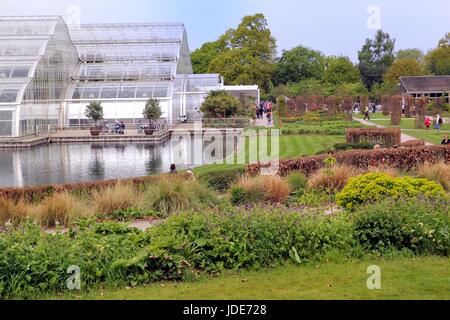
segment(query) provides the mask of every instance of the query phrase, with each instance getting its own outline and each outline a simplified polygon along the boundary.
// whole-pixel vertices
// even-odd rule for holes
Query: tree
[[[431,73],[435,75],[450,75],[450,47],[441,47],[436,49],[429,52],[425,57],[425,62],[427,70]]]
[[[148,119],[150,122],[158,120],[161,117],[162,113],[159,103],[160,102],[156,99],[149,99],[146,103],[143,113],[144,118]]]
[[[209,66],[212,60],[220,54],[224,49],[223,45],[218,41],[208,42],[203,44],[202,47],[192,52],[191,57],[192,62],[193,70],[195,74],[203,74],[208,73]]]
[[[419,49],[415,48],[411,49],[408,49],[400,50],[396,52],[396,59],[413,59],[419,61],[417,62],[422,62],[424,57],[424,53]]]
[[[443,38],[439,40],[438,47],[443,48],[449,48],[450,46],[450,32],[448,32],[448,34],[447,32]]]
[[[240,101],[236,98],[230,95],[224,91],[213,91],[208,94],[203,103],[201,107],[201,111],[206,117],[213,118],[226,118],[231,117],[238,114],[240,110],[241,106]]]
[[[400,76],[417,76],[424,75],[425,73],[423,65],[416,60],[409,58],[403,59],[396,59],[389,69],[386,72],[384,76],[384,81],[392,85],[398,85]]]
[[[389,34],[379,30],[376,35],[374,40],[367,38],[362,48],[358,53],[359,63],[359,68],[363,82],[367,87],[370,90],[374,84],[382,82],[384,73],[392,64],[395,58],[394,53],[395,39],[391,39]]]
[[[296,83],[303,80],[310,79],[321,79],[325,69],[325,59],[322,53],[303,46],[298,46],[290,50],[283,51],[282,56],[276,64],[275,83],[278,84]]]
[[[274,59],[276,52],[276,41],[272,35],[268,26],[268,22],[263,14],[256,14],[252,16],[245,16],[236,29],[229,29],[215,42],[207,43],[199,49],[193,52],[192,56],[194,72],[198,73],[202,72],[219,73],[223,75],[226,83],[234,85],[248,85],[257,84],[268,93],[271,83],[271,79],[274,69]]]
[[[96,128],[97,126],[98,121],[103,119],[103,108],[100,102],[96,101],[92,102],[86,107],[85,113],[85,116],[89,119],[93,120]]]
[[[354,66],[348,57],[327,57],[327,65],[325,71],[323,75],[323,81],[335,85],[340,85],[346,83],[355,83],[359,82],[360,78],[360,74],[358,68]]]
[[[241,49],[235,49],[226,51],[217,57],[210,63],[209,72],[222,74],[227,84],[236,85],[246,85],[257,84],[267,92],[270,87],[270,83],[273,71],[273,64],[262,63],[261,60],[251,54],[245,47]]]

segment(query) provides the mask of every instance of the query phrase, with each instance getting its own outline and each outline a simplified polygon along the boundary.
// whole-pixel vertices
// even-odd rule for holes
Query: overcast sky
[[[426,51],[436,46],[438,41],[446,32],[450,32],[450,0],[272,0],[32,0],[0,0],[0,15],[61,15],[68,21],[81,21],[81,23],[124,22],[182,22],[186,24],[191,51],[203,43],[214,40],[227,29],[236,26],[244,15],[261,12],[266,15],[273,33],[277,40],[279,54],[284,49],[289,49],[300,44],[319,50],[328,55],[345,55],[356,61],[358,51],[367,37],[372,37],[379,26],[396,40],[396,49],[412,48],[416,47]]]

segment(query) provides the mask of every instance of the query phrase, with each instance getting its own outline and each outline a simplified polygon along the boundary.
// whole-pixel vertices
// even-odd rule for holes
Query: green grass
[[[345,142],[345,137],[332,135],[333,136],[319,135],[290,135],[288,136],[280,136],[280,159],[284,159],[298,157],[305,155],[313,155],[320,151],[330,148],[335,144]],[[218,164],[212,165],[202,166],[194,169],[194,173],[198,174],[213,171],[219,171],[226,167],[229,168],[229,166],[238,167],[243,167],[243,165],[237,165]],[[246,149],[248,152],[248,147]],[[248,158],[246,162],[248,162]]]
[[[288,300],[355,299],[381,299],[392,300],[403,299],[424,300],[433,299],[450,300],[450,266],[449,259],[436,257],[408,258],[403,257],[390,260],[367,259],[363,261],[353,261],[334,263],[317,263],[298,266],[290,265],[276,268],[271,270],[253,271],[223,275],[216,278],[204,277],[197,282],[187,283],[157,283],[146,286],[131,289],[105,290],[84,295],[75,294],[50,297],[52,299],[68,299],[157,300],[176,300],[180,299],[193,300],[227,299],[234,300],[275,300],[284,299]],[[366,285],[368,277],[367,268],[372,265],[378,265],[381,269],[381,290],[369,290]]]
[[[405,129],[417,129],[415,125],[415,119],[411,118],[403,118],[400,125],[391,125],[391,121],[390,119],[380,120],[374,120],[373,122],[380,125],[388,127],[393,127]],[[450,131],[450,124],[445,124],[441,127],[441,131]],[[427,130],[425,129],[418,129],[421,130]]]
[[[442,141],[444,136],[450,135],[450,131],[441,131],[439,132],[435,130],[430,129],[429,131],[425,130],[403,130],[403,133],[418,139],[424,140],[431,143],[435,144],[440,145]]]

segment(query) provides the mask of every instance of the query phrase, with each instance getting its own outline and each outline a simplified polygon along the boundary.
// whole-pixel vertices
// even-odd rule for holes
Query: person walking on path
[[[440,131],[440,129],[443,123],[443,119],[438,113],[437,117],[435,127],[436,130]]]
[[[429,130],[432,122],[430,118],[428,117],[426,117],[424,123],[427,130]]]
[[[365,108],[365,115],[364,120],[368,120],[369,121],[371,120],[370,117],[369,107],[367,105]]]

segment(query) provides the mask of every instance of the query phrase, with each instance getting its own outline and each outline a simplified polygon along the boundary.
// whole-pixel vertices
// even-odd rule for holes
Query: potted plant
[[[97,125],[98,121],[103,119],[103,108],[100,102],[91,102],[86,108],[85,114],[87,118],[92,120],[93,121],[95,126],[90,128],[90,132],[92,136],[99,136],[102,130],[102,128]]]
[[[159,105],[159,101],[155,99],[149,99],[146,104],[143,113],[144,118],[148,119],[149,121],[149,126],[145,128],[144,129],[145,134],[148,135],[152,135],[154,132],[156,127],[155,122],[157,120],[161,117],[162,113],[161,109]]]

